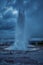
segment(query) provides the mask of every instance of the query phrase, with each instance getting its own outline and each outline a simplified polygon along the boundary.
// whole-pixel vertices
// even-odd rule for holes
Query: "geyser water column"
[[[16,27],[16,39],[15,43],[16,41],[15,45],[16,43],[16,48],[20,50],[21,50],[25,49],[24,36],[24,30],[25,18],[24,10],[19,9],[18,19]]]
[[[25,45],[24,41],[25,43],[24,36],[24,31],[25,19],[25,13],[23,7],[23,0],[21,0],[19,1],[18,14],[18,18],[16,26],[16,39],[15,44],[15,48],[19,50],[25,50],[26,49]]]

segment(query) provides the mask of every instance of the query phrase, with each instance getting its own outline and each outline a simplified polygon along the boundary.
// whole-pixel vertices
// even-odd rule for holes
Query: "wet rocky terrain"
[[[5,50],[1,51],[0,49],[0,65],[43,65],[43,48],[41,48],[41,49],[33,51],[27,51],[15,50]]]

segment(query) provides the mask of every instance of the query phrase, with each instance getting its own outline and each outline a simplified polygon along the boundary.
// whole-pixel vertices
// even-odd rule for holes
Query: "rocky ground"
[[[14,50],[16,51],[12,50],[6,50],[0,51],[0,65],[43,65],[43,48],[40,48],[42,49],[31,51],[26,51]]]

